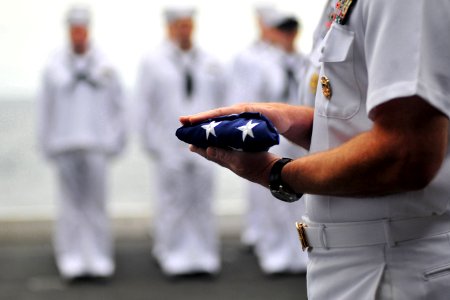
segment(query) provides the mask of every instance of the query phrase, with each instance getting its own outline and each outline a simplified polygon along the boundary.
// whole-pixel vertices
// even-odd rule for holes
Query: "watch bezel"
[[[278,189],[271,188],[270,190],[273,196],[280,200],[284,201],[285,202],[294,202],[300,199],[302,197],[297,194],[291,191],[287,191],[284,186],[278,186]]]

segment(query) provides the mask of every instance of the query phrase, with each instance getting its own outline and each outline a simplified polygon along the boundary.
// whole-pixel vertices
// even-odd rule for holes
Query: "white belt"
[[[446,214],[442,215],[400,220],[392,220],[386,219],[366,222],[332,223],[322,224],[309,222],[296,224],[303,250],[310,248],[339,248],[367,246],[381,244],[387,244],[392,247],[397,243],[441,234],[450,232],[450,216]]]

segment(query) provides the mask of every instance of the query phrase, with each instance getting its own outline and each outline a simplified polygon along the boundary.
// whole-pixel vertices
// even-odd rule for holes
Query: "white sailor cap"
[[[268,4],[259,4],[254,7],[254,8],[256,16],[264,23],[264,25],[268,26],[268,23],[270,19],[270,15],[276,10],[274,5]]]
[[[171,23],[180,19],[190,18],[194,17],[196,12],[194,8],[191,6],[175,6],[171,7],[167,7],[164,11],[164,17],[167,23]]]
[[[75,25],[85,25],[85,26],[89,25],[89,24],[91,20],[91,14],[89,9],[85,6],[77,5],[78,6],[74,6],[68,10],[66,20],[68,25],[72,26]]]
[[[300,23],[296,16],[290,13],[283,12],[275,10],[273,10],[268,13],[267,14],[265,18],[265,25],[269,27],[274,28],[281,30],[289,30],[296,29],[300,27]]]

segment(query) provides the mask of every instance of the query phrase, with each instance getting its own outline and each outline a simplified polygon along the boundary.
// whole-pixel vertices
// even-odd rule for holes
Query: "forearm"
[[[342,146],[325,152],[321,152],[300,158],[289,164],[283,169],[282,178],[294,190],[302,193],[341,196],[375,196],[381,194],[393,193],[401,191],[400,186],[396,184],[396,175],[398,167],[393,160],[385,155],[372,140],[369,133],[365,133],[352,140],[352,141]]]
[[[386,135],[383,131],[371,130],[356,137],[341,146],[325,152],[321,152],[295,160],[283,169],[282,177],[285,182],[297,192],[313,194],[356,197],[361,196],[367,197],[384,195],[421,189],[429,183],[437,172],[442,161],[445,147],[429,147],[419,144],[425,141]],[[438,131],[429,134],[434,135],[434,142],[440,144],[446,144],[446,132]]]
[[[312,131],[314,115],[314,109],[306,106],[293,106],[288,110],[286,115],[290,120],[289,122],[290,126],[282,135],[292,142],[308,150],[310,146]]]

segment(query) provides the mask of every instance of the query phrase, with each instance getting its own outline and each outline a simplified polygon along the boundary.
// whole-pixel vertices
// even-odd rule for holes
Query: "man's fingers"
[[[205,158],[207,158],[206,149],[200,148],[193,145],[189,145],[189,149],[190,151],[198,154],[204,157]]]
[[[230,154],[235,151],[232,151],[214,147],[208,147],[206,150],[206,158],[224,167],[229,168],[230,168],[232,155],[231,157]]]
[[[229,108],[220,108],[212,110],[203,112],[192,115],[186,116],[181,116],[179,119],[182,124],[194,124],[208,119],[225,115],[233,113],[238,113],[236,112],[232,112],[234,111]]]
[[[226,150],[213,147],[209,147],[206,149],[197,147],[193,145],[189,146],[190,151],[198,154],[209,160],[224,166],[223,162],[227,161],[228,151]]]

